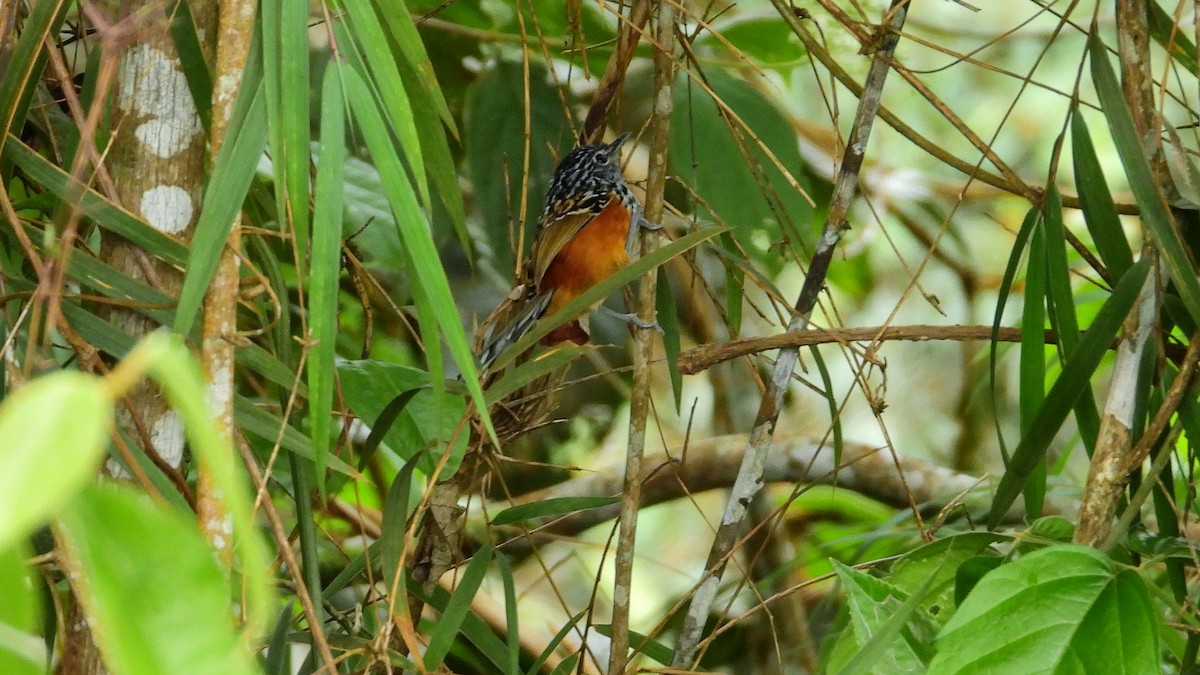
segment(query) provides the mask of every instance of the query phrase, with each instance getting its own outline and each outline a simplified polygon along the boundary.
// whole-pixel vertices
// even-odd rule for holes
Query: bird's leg
[[[656,322],[648,322],[641,319],[636,313],[631,312],[623,313],[609,308],[601,304],[599,310],[624,321],[638,328],[645,329],[654,329],[661,333],[663,332],[661,326]]]
[[[663,226],[661,223],[654,223],[646,219],[639,214],[638,219],[638,224],[641,229],[653,231],[661,230]]]

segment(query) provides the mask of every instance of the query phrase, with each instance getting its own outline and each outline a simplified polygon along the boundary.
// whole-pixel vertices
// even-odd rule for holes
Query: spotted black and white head
[[[544,223],[573,213],[588,212],[599,212],[614,194],[624,201],[632,200],[632,195],[624,180],[620,165],[620,148],[629,137],[627,132],[611,142],[580,146],[572,150],[561,159],[552,176],[542,217]]]

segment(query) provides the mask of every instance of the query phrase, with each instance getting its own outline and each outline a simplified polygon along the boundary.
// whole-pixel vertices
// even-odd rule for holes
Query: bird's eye
[[[602,153],[596,153],[592,155],[592,159],[595,164],[603,164],[607,161],[607,157]]]

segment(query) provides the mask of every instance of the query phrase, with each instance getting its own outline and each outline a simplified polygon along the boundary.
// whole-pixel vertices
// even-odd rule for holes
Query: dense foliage
[[[634,672],[665,667],[741,673],[1193,672],[1198,652],[1195,449],[1198,427],[1200,130],[1194,7],[1172,0],[998,3],[868,1],[338,0],[322,3],[173,1],[139,8],[37,0],[0,4],[0,354],[0,673],[108,672]],[[490,373],[479,373],[471,342],[477,326],[508,292],[533,240],[553,166],[576,143],[629,133],[624,174],[664,228],[641,236],[642,256],[563,312],[606,298],[611,309],[657,312],[657,333],[596,313],[589,345],[534,346],[553,321],[544,321]],[[637,530],[616,523],[635,508],[624,453],[645,443]],[[722,555],[722,513],[741,516]],[[763,481],[740,479],[757,449]]]

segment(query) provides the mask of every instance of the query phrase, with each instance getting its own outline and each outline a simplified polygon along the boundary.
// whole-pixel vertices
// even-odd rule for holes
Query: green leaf
[[[969,532],[947,537],[924,545],[906,554],[895,563],[887,579],[892,585],[906,594],[912,594],[928,583],[929,589],[920,607],[939,624],[944,624],[954,612],[955,600],[956,574],[962,564],[974,557],[985,555],[993,545],[1009,540],[1007,536],[985,532]],[[993,551],[990,557],[1000,560]]]
[[[173,328],[179,335],[187,335],[191,329],[217,267],[234,221],[240,212],[266,143],[266,126],[264,97],[252,78],[243,83],[236,108],[244,111],[241,118],[235,112],[229,135],[219,151],[204,198],[191,246]],[[252,97],[248,106],[241,99]]]
[[[984,576],[1001,565],[1005,561],[996,555],[970,557],[962,562],[955,572],[954,601],[956,606],[960,606],[969,594]]]
[[[883,673],[920,672],[925,666],[915,650],[912,635],[901,635],[928,591],[932,578],[913,594],[908,597],[885,582],[831,559],[836,572],[846,591],[853,643],[857,648],[848,660],[840,664],[830,663],[830,670],[843,675],[874,672]]]
[[[1148,260],[1144,259],[1133,266],[1117,285],[1098,313],[1073,354],[1064,365],[1061,374],[1052,386],[1044,402],[1012,456],[1007,469],[998,486],[988,520],[990,528],[997,526],[1036,466],[1044,457],[1049,445],[1082,391],[1089,386],[1089,381],[1112,342],[1139,293],[1149,271]]]
[[[985,575],[937,637],[938,652],[928,668],[931,675],[980,672],[982,668],[996,675],[1042,673],[1160,673],[1157,616],[1144,582],[1133,570],[1115,571],[1110,560],[1091,548],[1073,545],[1061,545],[1035,552],[1011,564],[1005,565]]]
[[[307,362],[307,374],[310,392],[309,405],[318,492],[325,498],[325,464],[330,450],[336,347],[338,332],[338,305],[343,213],[343,168],[346,156],[345,137],[345,114],[337,68],[328,68],[325,72],[322,100],[321,135],[322,142],[315,186],[312,246],[309,281],[308,326],[312,345]]]
[[[213,86],[211,77],[199,39],[189,3],[181,0],[174,0],[167,11],[171,19],[170,28],[172,37],[179,59],[179,66],[184,76],[199,118],[206,134],[211,132],[211,122]]]
[[[5,599],[0,604],[0,672],[12,675],[37,675],[44,672],[48,660],[45,641],[37,634],[40,626],[37,598],[37,587],[25,564],[27,556],[24,545],[11,546],[0,546],[0,598]]]
[[[565,121],[558,92],[549,84],[547,71],[535,61],[530,64],[529,87],[529,110],[525,109],[524,74],[520,63],[502,59],[467,90],[464,131],[465,159],[473,187],[477,211],[481,214],[494,268],[502,275],[511,276],[515,266],[514,248],[523,240],[517,233],[524,231],[523,241],[526,251],[531,246],[555,162],[574,144],[573,134]],[[526,115],[529,119],[529,138],[526,146]],[[525,199],[525,212],[520,210]]]
[[[414,296],[422,322],[427,359],[431,373],[442,373],[439,333],[444,337],[452,355],[460,368],[468,391],[486,428],[497,444],[474,363],[474,357],[463,329],[444,269],[430,235],[426,219],[419,206],[390,138],[362,80],[352,68],[341,67],[353,111],[381,176],[406,247],[409,278],[414,287]],[[442,388],[442,378],[436,377],[430,382],[436,393]],[[436,325],[428,325],[428,317],[436,317]]]
[[[1071,285],[1071,272],[1066,245],[1066,233],[1062,218],[1062,202],[1058,189],[1052,185],[1048,191],[1044,202],[1045,248],[1047,279],[1046,290],[1051,326],[1057,334],[1063,360],[1068,359],[1077,347],[1080,338],[1080,334],[1074,296]],[[1076,421],[1089,456],[1095,445],[1100,423],[1099,414],[1090,385],[1083,390],[1074,407]],[[1029,511],[1030,515],[1040,514],[1040,499],[1039,510]]]
[[[383,573],[389,595],[395,592],[393,611],[408,612],[405,587],[405,570],[401,568],[401,560],[403,555],[411,507],[411,498],[415,461],[408,461],[394,478],[384,501],[380,555]]]
[[[370,423],[380,420],[389,403],[405,392],[420,389],[404,407],[384,437],[384,442],[405,461],[420,456],[418,469],[426,475],[432,475],[438,460],[427,451],[449,442],[459,425],[466,410],[461,398],[446,392],[437,393],[430,388],[429,374],[422,370],[383,361],[365,360],[337,360],[337,367],[343,395],[358,417]],[[458,465],[467,443],[466,434],[459,434],[443,476],[451,475]]]
[[[1088,40],[1092,75],[1099,99],[1144,223],[1157,247],[1170,277],[1193,322],[1200,323],[1200,280],[1188,249],[1168,208],[1163,195],[1155,182],[1141,137],[1136,130],[1120,86],[1101,41],[1094,35]]]
[[[39,81],[47,59],[42,47],[47,40],[53,41],[71,4],[62,0],[39,2],[30,6],[29,14],[22,23],[20,35],[8,54],[10,59],[0,79],[0,133],[5,140],[18,135],[27,113],[29,104],[36,88],[33,84]],[[7,41],[12,39],[12,35],[6,35]]]
[[[1027,212],[1013,244],[1000,286],[993,319],[991,337],[989,343],[989,382],[991,387],[993,406],[996,400],[998,334],[1006,305],[1014,284],[1022,255],[1034,231],[1040,226],[1040,212],[1032,207]],[[1002,457],[1007,465],[1010,458],[1000,426],[1001,415],[994,415],[998,440]]]
[[[497,514],[491,521],[492,525],[505,525],[526,520],[549,517],[612,505],[621,501],[619,496],[611,497],[569,497],[555,498],[512,507],[504,510]]]
[[[221,569],[194,522],[174,511],[165,510],[132,490],[112,485],[93,486],[81,493],[61,515],[57,524],[68,555],[75,560],[82,574],[76,587],[93,627],[92,634],[114,673],[200,673],[251,674],[261,672],[230,620],[236,616]]]
[[[566,367],[585,352],[585,348],[567,342],[522,363],[516,367],[505,370],[503,376],[489,387],[486,392],[489,406],[506,399],[510,395],[540,377],[558,369]]]
[[[521,652],[519,618],[519,610],[512,568],[507,556],[499,555],[497,559],[498,567],[504,590],[508,655],[508,668],[507,672],[511,675],[520,675],[520,656]]]
[[[287,675],[293,672],[291,668],[290,647],[288,640],[288,631],[294,612],[294,603],[290,602],[280,611],[270,638],[264,657],[264,670],[267,675]]]
[[[664,644],[652,639],[646,635],[630,630],[628,632],[630,648],[634,654],[640,653],[662,664],[666,665],[670,663],[673,650]],[[600,634],[606,637],[612,638],[612,624],[594,624],[593,629]]]
[[[695,46],[723,52],[739,59],[748,57],[760,65],[780,69],[796,65],[806,58],[807,52],[800,40],[785,22],[776,17],[765,16],[736,21],[716,28],[713,32],[704,31]]]
[[[1120,279],[1133,263],[1133,257],[1094,148],[1088,128],[1080,111],[1076,108],[1072,111],[1071,128],[1075,182],[1081,204],[1081,211],[1100,257],[1113,279]]]
[[[0,406],[0,477],[0,549],[4,550],[50,518],[62,504],[94,477],[106,447],[113,409],[111,395],[100,379],[74,371],[61,371],[35,379],[4,399]]]
[[[542,667],[545,663],[575,626],[587,613],[582,611],[577,614],[559,630],[527,671],[525,675],[536,675],[542,672]],[[666,664],[670,662],[670,650],[666,651],[666,660],[659,662]]]
[[[1177,62],[1189,73],[1194,73],[1200,70],[1196,47],[1180,29],[1171,16],[1158,3],[1146,3],[1148,21],[1151,37]]]
[[[189,445],[197,460],[200,469],[220,496],[232,526],[232,540],[214,543],[230,547],[233,552],[239,577],[234,582],[240,589],[242,613],[252,634],[256,635],[269,625],[274,601],[269,569],[270,559],[255,520],[251,493],[241,460],[235,456],[231,437],[218,432],[209,402],[209,390],[198,362],[179,336],[163,331],[155,332],[144,338],[122,363],[122,367],[131,368],[135,373],[146,367],[171,405],[181,415]]]
[[[441,664],[454,642],[470,609],[471,603],[483,580],[492,557],[492,549],[483,546],[474,555],[441,613],[441,617],[431,632],[423,661],[426,669],[433,669]]]
[[[184,265],[187,260],[187,248],[177,240],[150,226],[124,209],[108,200],[94,190],[85,186],[23,143],[16,136],[9,136],[4,143],[3,159],[14,163],[31,179],[51,192],[58,198],[75,206],[102,228],[122,237],[153,255],[170,264]]]
[[[805,196],[798,192],[760,146],[768,147],[802,189],[811,192],[807,180],[800,172],[805,163],[799,154],[792,125],[776,103],[743,80],[714,69],[705,79],[722,102],[751,129],[757,141],[712,100],[710,94],[684,77],[674,89],[674,108],[670,131],[670,156],[672,172],[682,177],[702,201],[697,210],[700,218],[731,227],[731,232],[752,259],[773,277],[782,270],[786,258],[773,245],[786,237],[794,248],[814,240],[814,209]]]
[[[1019,401],[1021,430],[1023,436],[1028,435],[1037,412],[1044,403],[1045,393],[1045,345],[1044,341],[1046,280],[1047,265],[1045,245],[1046,237],[1043,217],[1035,217],[1035,224],[1030,239],[1021,324],[1021,334],[1019,370],[1020,394]],[[1046,486],[1046,468],[1044,460],[1036,463],[1026,482],[1024,492],[1026,510],[1035,516],[1040,515]]]
[[[354,39],[344,47],[360,53],[361,63],[369,68],[369,72],[358,67],[362,83],[373,91],[376,103],[394,138],[398,140],[402,154],[411,170],[409,177],[416,187],[422,204],[428,209],[431,205],[422,151],[414,119],[414,111],[378,14],[369,0],[342,0]]]

